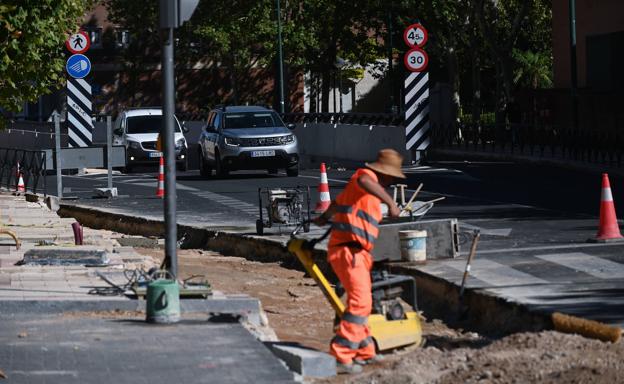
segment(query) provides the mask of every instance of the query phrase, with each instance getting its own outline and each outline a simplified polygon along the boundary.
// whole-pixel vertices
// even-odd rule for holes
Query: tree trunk
[[[452,99],[454,108],[452,112],[452,119],[454,122],[458,122],[459,113],[461,109],[461,103],[459,91],[460,83],[461,82],[458,68],[458,64],[457,53],[453,47],[449,47],[447,51],[448,73],[452,88]]]
[[[328,69],[324,69],[321,75],[322,79],[321,86],[322,87],[321,92],[321,112],[326,113],[330,112],[329,111],[330,85],[331,78],[331,74]]]
[[[481,84],[480,59],[478,50],[474,49],[473,48],[471,57],[472,71],[472,122],[478,125],[480,121],[481,107],[481,92],[480,88]]]
[[[238,105],[239,103],[238,96],[237,83],[237,79],[235,57],[232,55],[229,56],[230,61],[229,66],[229,72],[230,82],[232,90],[231,97],[232,100],[234,105]]]
[[[310,72],[309,83],[310,94],[309,95],[309,113],[312,113],[317,111],[317,91],[318,93],[317,84],[317,75],[314,73]]]

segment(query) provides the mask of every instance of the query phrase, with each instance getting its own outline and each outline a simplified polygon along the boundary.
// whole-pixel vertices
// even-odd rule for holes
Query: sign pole
[[[163,154],[165,158],[165,199],[164,203],[166,235],[165,238],[165,264],[170,273],[176,278],[178,266],[177,259],[176,192],[176,171],[175,166],[174,111],[175,107],[174,94],[174,32],[173,28],[165,28],[163,32],[162,57],[163,99],[163,139],[164,149]]]
[[[59,114],[54,114],[55,134],[55,161],[56,173],[57,195],[60,201],[63,197],[62,175],[61,152],[61,141],[60,118]]]
[[[403,38],[406,45],[410,48],[404,57],[404,65],[409,72],[405,79],[404,86],[405,135],[406,149],[411,151],[412,163],[420,164],[421,154],[427,149],[430,143],[429,98],[429,78],[427,70],[428,64],[428,55],[422,48],[428,40],[428,32],[419,22],[407,27],[404,31]]]
[[[106,118],[107,130],[107,167],[108,175],[107,179],[108,183],[107,184],[109,191],[113,189],[112,172],[112,126],[111,117],[109,114]]]

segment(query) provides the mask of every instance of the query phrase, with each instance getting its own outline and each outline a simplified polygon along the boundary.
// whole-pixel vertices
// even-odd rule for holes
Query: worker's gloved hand
[[[399,217],[401,211],[396,204],[393,204],[389,206],[389,216],[392,217]]]

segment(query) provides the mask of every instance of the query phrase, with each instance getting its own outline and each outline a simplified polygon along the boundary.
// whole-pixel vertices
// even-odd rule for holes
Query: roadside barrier
[[[617,220],[608,174],[604,173],[602,176],[602,186],[600,210],[600,217],[599,228],[595,241],[599,242],[620,239],[624,238],[621,234]]]
[[[322,213],[326,211],[330,205],[331,199],[328,182],[325,163],[321,163],[320,168],[320,180],[318,188],[319,196],[319,200],[314,210],[315,213]]]
[[[41,182],[43,185],[44,196],[46,193],[46,178],[44,177],[47,171],[46,166],[46,155],[45,151],[8,148],[0,148],[0,185],[5,187],[8,190],[14,190],[24,192],[28,190],[35,194],[41,187]],[[23,190],[20,189],[20,183],[23,187]]]
[[[164,187],[164,156],[161,156],[160,159],[157,190],[156,193],[156,197],[160,198],[164,198],[165,194]]]

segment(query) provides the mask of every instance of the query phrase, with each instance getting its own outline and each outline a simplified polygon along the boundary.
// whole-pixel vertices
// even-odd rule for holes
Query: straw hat
[[[387,175],[399,178],[406,178],[401,169],[403,158],[398,152],[392,149],[383,149],[378,152],[378,156],[376,161],[372,163],[365,163],[366,166],[376,172]]]

